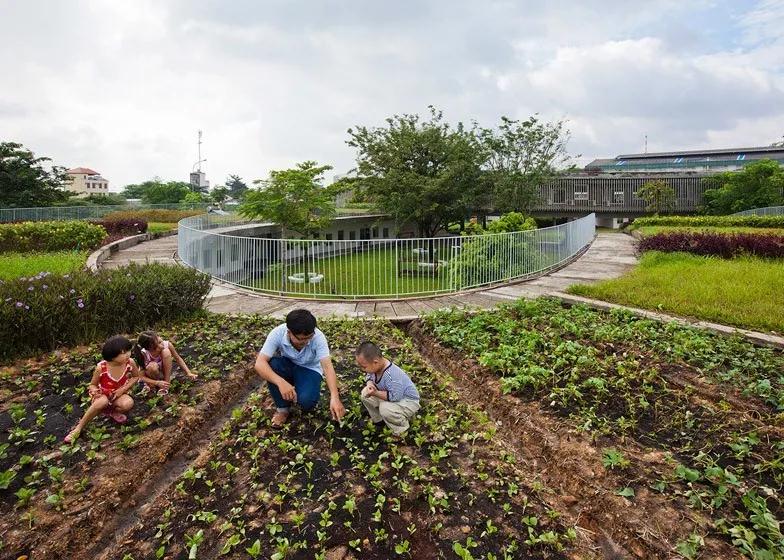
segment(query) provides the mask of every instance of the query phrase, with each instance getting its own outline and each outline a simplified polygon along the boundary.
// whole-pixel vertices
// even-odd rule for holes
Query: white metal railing
[[[737,216],[767,216],[784,215],[784,206],[770,206],[772,207],[757,208],[743,211],[732,214],[732,215]]]
[[[595,214],[557,226],[528,231],[477,236],[400,239],[375,238],[350,240],[302,239],[272,239],[244,236],[238,226],[258,225],[233,215],[215,215],[207,214],[184,219],[179,222],[178,241],[178,256],[185,264],[231,284],[275,295],[329,299],[363,299],[413,297],[448,293],[501,282],[536,277],[562,264],[591,243],[595,234]]]
[[[202,203],[152,204],[134,204],[130,203],[122,205],[106,205],[58,207],[0,208],[0,223],[20,221],[57,221],[90,219],[99,218],[114,211],[128,211],[153,209],[176,210],[206,210],[209,205]]]

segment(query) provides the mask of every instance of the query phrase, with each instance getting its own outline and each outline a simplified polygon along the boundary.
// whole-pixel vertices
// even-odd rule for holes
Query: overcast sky
[[[545,119],[567,119],[572,135],[568,150],[579,162],[641,150],[647,133],[649,151],[768,145],[784,135],[784,0],[742,1],[673,0],[537,1],[378,1],[138,0],[76,1],[0,0],[0,141],[17,141],[67,167],[88,166],[108,177],[112,190],[153,177],[186,180],[197,157],[197,129],[204,130],[204,167],[213,185],[223,183],[229,173],[250,181],[309,158],[335,167],[334,174],[353,167],[355,152],[345,144],[352,125],[383,125],[387,116],[403,113],[425,114],[430,103],[442,109],[450,122],[476,120],[485,127],[495,125],[503,115],[521,119],[538,112]]]

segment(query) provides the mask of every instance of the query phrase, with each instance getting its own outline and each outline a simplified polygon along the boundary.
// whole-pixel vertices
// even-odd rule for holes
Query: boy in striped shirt
[[[355,353],[356,362],[366,374],[367,383],[361,394],[361,399],[368,411],[372,421],[376,424],[385,423],[391,430],[395,436],[400,436],[409,428],[409,423],[420,407],[420,396],[414,384],[406,373],[400,368],[389,360],[384,358],[378,346],[371,342],[363,342],[357,349]]]

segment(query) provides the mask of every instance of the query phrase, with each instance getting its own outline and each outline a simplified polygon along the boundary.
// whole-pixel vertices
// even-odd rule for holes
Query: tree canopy
[[[329,166],[319,166],[315,161],[306,161],[291,169],[271,171],[269,179],[253,181],[260,186],[260,190],[249,190],[246,194],[243,202],[238,209],[239,213],[247,218],[267,220],[278,224],[305,237],[309,237],[330,225],[336,213],[333,188],[322,186],[324,173],[333,168]]]
[[[233,199],[237,200],[241,200],[247,191],[248,187],[246,183],[237,175],[230,175],[226,182],[225,186],[229,189],[229,194]]]
[[[399,224],[410,222],[415,224],[421,236],[431,237],[451,223],[463,219],[474,209],[482,206],[487,197],[487,187],[483,181],[482,167],[483,159],[482,149],[473,131],[466,129],[460,122],[455,128],[444,122],[442,113],[430,106],[430,118],[424,121],[417,115],[396,115],[386,120],[388,126],[381,128],[369,128],[361,125],[349,130],[350,139],[347,143],[358,150],[357,161],[358,179],[356,183],[362,190],[366,199],[374,203],[378,209],[393,216]]]
[[[25,148],[22,144],[13,142],[1,142],[0,147],[0,206],[7,207],[25,207],[48,206],[65,201],[70,194],[65,188],[65,184],[69,180],[64,167],[52,166],[48,171],[43,165],[52,159],[45,157],[36,157],[33,152]]]
[[[157,177],[139,184],[126,185],[121,194],[126,198],[131,199],[141,198],[144,203],[151,204],[168,204],[182,202],[191,190],[189,183],[180,181],[172,181],[164,182]]]
[[[481,128],[478,135],[486,154],[486,166],[493,189],[493,203],[495,208],[502,211],[515,211],[529,214],[532,208],[538,202],[538,187],[554,177],[560,168],[566,166],[570,159],[565,149],[570,136],[563,120],[552,123],[543,122],[535,115],[521,121],[503,117],[497,129]]]
[[[722,173],[705,179],[710,187],[704,193],[704,209],[707,214],[729,214],[749,209],[771,206],[784,205],[784,169],[774,160],[761,160],[745,166],[742,170]]]

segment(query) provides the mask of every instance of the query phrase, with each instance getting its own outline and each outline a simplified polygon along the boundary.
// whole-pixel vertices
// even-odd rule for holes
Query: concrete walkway
[[[256,313],[282,318],[292,309],[305,306],[318,317],[370,317],[375,316],[396,320],[410,319],[436,309],[455,307],[475,307],[488,308],[523,297],[529,298],[560,293],[573,284],[586,284],[620,276],[637,263],[634,239],[627,235],[618,233],[599,233],[594,242],[585,253],[574,262],[555,272],[534,280],[507,284],[482,290],[436,297],[404,300],[383,300],[348,302],[325,302],[261,295],[215,281],[206,307],[213,312],[230,314],[239,313]],[[176,263],[177,237],[173,236],[142,243],[133,247],[119,251],[103,263],[103,267],[117,267],[133,262],[165,262]]]

